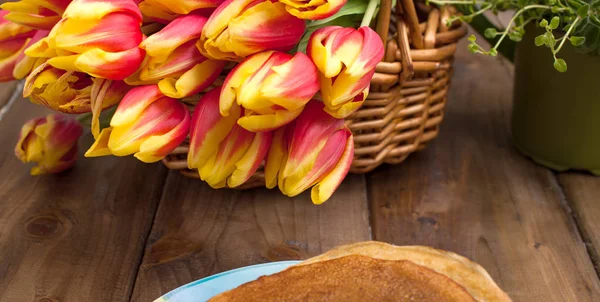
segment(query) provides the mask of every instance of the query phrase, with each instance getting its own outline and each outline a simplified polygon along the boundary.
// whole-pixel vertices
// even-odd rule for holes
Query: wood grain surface
[[[566,201],[570,207],[570,211],[577,223],[580,232],[584,240],[589,253],[595,266],[597,274],[600,270],[600,177],[585,173],[571,172],[566,173],[560,173],[557,175],[559,183],[563,189]]]
[[[29,169],[14,157],[14,147],[20,127],[27,119],[45,114],[47,110],[21,99],[16,102],[0,123],[1,134],[0,139],[0,174],[2,178],[0,182],[0,301],[14,302],[23,301],[129,301],[138,267],[166,174],[166,169],[160,164],[146,165],[132,158],[126,159],[115,158],[81,159],[75,168],[60,175],[34,177],[29,175]],[[91,137],[87,137],[81,145],[82,149],[91,144]]]
[[[370,239],[370,234],[364,175],[352,175],[342,184],[339,191],[327,202],[318,206],[313,205],[308,192],[294,198],[287,198],[275,190],[259,189],[241,191],[231,190],[215,190],[196,179],[185,178],[177,172],[170,172],[138,276],[132,301],[150,301],[181,285],[212,274],[248,265],[272,261],[302,259],[319,254],[341,244]]]
[[[596,301],[600,295],[600,283],[572,218],[565,208],[565,202],[553,173],[531,162],[516,152],[511,144],[508,124],[510,111],[512,84],[512,68],[494,58],[473,55],[459,51],[446,118],[439,138],[425,150],[400,166],[387,166],[377,170],[368,176],[369,197],[374,218],[374,237],[379,240],[401,245],[428,245],[462,254],[482,264],[499,284],[516,301]]]
[[[502,60],[468,54],[464,40],[458,48],[447,112],[440,136],[422,152],[414,155],[400,165],[382,167],[368,175],[350,175],[331,200],[320,206],[312,205],[308,192],[291,200],[274,190],[258,189],[244,191],[212,189],[198,180],[186,178],[176,172],[168,172],[159,164],[147,165],[130,158],[82,159],[74,169],[57,176],[30,177],[27,168],[14,157],[13,148],[22,122],[48,112],[23,100],[15,103],[0,120],[0,229],[0,301],[150,301],[181,285],[215,273],[251,264],[288,259],[304,259],[345,243],[374,239],[398,244],[427,245],[460,253],[482,264],[515,301],[600,301],[600,281],[592,263],[599,264],[598,251],[600,243],[600,178],[578,173],[554,173],[533,163],[516,152],[511,144],[508,124],[512,94],[512,67]],[[13,83],[0,85],[0,111],[15,87]],[[83,150],[92,143],[89,135],[80,143]]]

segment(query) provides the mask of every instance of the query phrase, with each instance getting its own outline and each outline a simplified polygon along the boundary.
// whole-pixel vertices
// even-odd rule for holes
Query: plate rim
[[[245,266],[225,271],[212,275],[187,283],[175,288],[159,297],[153,302],[163,302],[168,301],[168,296],[175,292],[182,290],[185,288],[192,287],[211,280],[228,275],[241,271],[254,268],[263,267],[267,267],[277,265],[282,265],[289,264],[288,267],[299,263],[303,260],[285,260],[283,261],[278,261],[262,263]],[[264,276],[266,275],[262,275],[258,278]],[[249,283],[247,282],[242,284]],[[286,267],[284,270],[288,268]]]

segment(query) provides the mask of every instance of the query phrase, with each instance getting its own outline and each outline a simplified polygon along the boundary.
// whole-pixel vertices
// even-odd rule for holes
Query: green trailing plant
[[[525,27],[532,23],[542,28],[544,32],[535,38],[534,44],[539,47],[547,47],[551,52],[554,59],[554,68],[561,72],[567,71],[567,63],[559,57],[559,53],[566,43],[570,43],[582,52],[600,54],[600,0],[429,0],[428,3],[439,5],[454,5],[462,12],[462,16],[455,16],[449,19],[449,23],[459,20],[471,23],[477,31],[481,33],[493,47],[486,49],[480,45],[474,35],[470,36],[468,49],[472,52],[495,56],[500,53],[512,60],[513,56],[515,43],[520,42],[525,33]],[[499,29],[485,18],[484,13],[489,12],[496,14],[501,11],[513,10],[515,12],[505,29]]]

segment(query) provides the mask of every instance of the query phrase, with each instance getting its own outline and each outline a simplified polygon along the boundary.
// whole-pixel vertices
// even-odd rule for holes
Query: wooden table
[[[59,176],[30,177],[27,169],[12,154],[18,131],[24,121],[46,111],[23,100],[16,101],[1,121],[0,186],[0,301],[150,301],[178,286],[215,273],[257,263],[314,256],[340,244],[373,239],[403,245],[427,245],[460,253],[482,264],[515,301],[599,301],[600,195],[600,178],[578,173],[556,173],[536,165],[519,154],[511,145],[508,125],[511,102],[512,67],[501,60],[468,54],[464,40],[459,49],[447,113],[440,136],[423,152],[413,155],[402,165],[380,167],[369,175],[350,175],[332,199],[320,206],[312,205],[308,193],[291,199],[274,190],[258,189],[244,191],[214,190],[197,180],[189,179],[158,164],[144,164],[132,158],[81,159],[76,168]],[[15,83],[1,85],[0,94],[6,102]],[[82,143],[82,149],[92,143],[89,136]]]

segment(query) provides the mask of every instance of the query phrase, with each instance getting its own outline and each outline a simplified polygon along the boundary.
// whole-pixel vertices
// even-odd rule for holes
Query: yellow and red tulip
[[[330,198],[347,174],[352,163],[354,151],[353,137],[351,132],[344,124],[344,120],[335,118],[324,112],[322,103],[312,100],[305,108],[302,114],[291,124],[276,131],[266,160],[265,173],[266,187],[271,188],[278,186],[282,193],[291,197],[296,196],[312,186],[311,195],[312,202],[319,205]]]
[[[30,42],[36,33],[36,30],[14,23],[3,18],[8,14],[8,11],[0,10],[0,82],[14,80],[13,71],[16,65],[19,61],[24,50]]]
[[[268,0],[226,0],[218,7],[208,20],[203,29],[201,38],[196,45],[206,57],[221,60],[240,61],[247,56],[267,50],[289,51],[301,40],[305,30],[305,22],[289,14],[285,9],[285,4]]]
[[[267,154],[272,138],[272,132],[255,133],[248,131],[237,125],[236,121],[244,110],[237,106],[233,107],[228,116],[221,116],[219,112],[219,94],[220,88],[215,88],[203,96],[195,109],[190,130],[190,149],[188,155],[188,167],[198,169],[201,179],[207,182],[212,188],[236,187],[247,181],[257,170]]]
[[[16,156],[24,163],[35,162],[37,165],[30,170],[31,175],[37,175],[49,173],[59,173],[73,166],[77,159],[77,142],[83,131],[81,125],[75,120],[58,115],[47,115],[49,116],[34,119],[25,123],[21,130],[19,139],[15,149]]]
[[[202,91],[214,82],[221,72],[226,62],[208,59],[202,55],[195,46],[196,40],[200,37],[202,29],[208,18],[192,14],[178,17],[161,30],[144,40],[139,47],[145,50],[147,56],[140,70],[126,81],[131,84],[137,82],[156,83],[163,94],[170,97],[180,99]]]
[[[319,75],[322,99],[326,106],[325,110],[336,118],[345,118],[361,107],[368,94],[371,79],[375,71],[375,67],[382,58],[384,53],[383,44],[378,34],[368,27],[362,27],[357,30],[352,28],[345,28],[337,26],[329,26],[316,30],[310,38],[307,49],[307,53],[319,70]]]
[[[347,0],[278,0],[286,5],[286,10],[291,14],[301,19],[316,20],[324,19],[330,17],[336,13],[346,4]]]
[[[140,160],[147,163],[159,161],[181,144],[188,134],[190,119],[189,113],[185,105],[175,99],[164,96],[159,90],[157,85],[135,87],[128,92],[120,103],[110,122],[110,127],[103,129],[95,142],[86,153],[85,157],[93,157],[111,155],[122,156],[133,155]]]
[[[199,13],[209,15],[215,8],[221,4],[224,0],[171,0],[167,1],[161,0],[145,0],[140,3],[139,7],[144,16],[148,17],[155,21],[166,24],[178,17],[178,16],[185,15],[192,13]]]
[[[19,24],[32,28],[43,30],[49,30],[60,20],[62,15],[69,4],[72,0],[19,0],[21,1],[3,3],[0,8],[9,12],[4,18],[13,22]]]
[[[238,119],[237,123],[247,130],[254,132],[269,131],[285,125],[293,121],[302,111],[304,107],[319,90],[317,70],[309,58],[304,53],[297,53],[293,56],[289,54],[275,51],[266,51],[249,57],[230,72],[223,85],[220,97],[220,113],[225,116],[230,115],[230,111],[238,105],[244,108],[244,114]]]
[[[49,58],[48,63],[57,68],[69,71],[84,72],[98,78],[117,80],[122,80],[134,73],[139,67],[144,58],[144,51],[137,47],[143,38],[140,26],[142,22],[142,15],[133,0],[115,0],[111,1],[93,0],[74,0],[67,8],[61,20],[53,27],[48,36],[26,50],[28,56]]]

